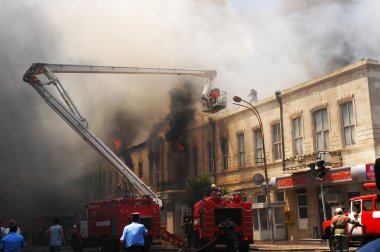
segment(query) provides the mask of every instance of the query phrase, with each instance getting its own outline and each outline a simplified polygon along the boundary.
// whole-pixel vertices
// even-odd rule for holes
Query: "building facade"
[[[330,217],[336,207],[347,207],[349,197],[367,193],[361,187],[363,183],[374,179],[373,164],[376,158],[380,156],[380,121],[377,117],[380,113],[380,62],[368,59],[363,60],[282,91],[272,96],[251,104],[258,112],[261,122],[252,110],[244,108],[202,117],[198,125],[189,130],[186,147],[175,148],[163,139],[158,139],[154,148],[147,144],[136,145],[130,149],[133,170],[164,199],[165,207],[163,213],[167,221],[166,225],[169,231],[179,231],[181,211],[186,207],[179,200],[179,195],[184,192],[187,178],[208,174],[217,185],[242,193],[253,204],[254,240],[269,240],[270,236],[268,219],[272,221],[276,240],[295,240],[320,237],[322,220]],[[309,165],[323,159],[327,168],[325,175],[318,181],[318,171],[311,171]],[[269,192],[272,205],[268,208],[266,192]],[[254,176],[265,181],[253,181]],[[266,177],[271,187],[266,187]],[[323,205],[322,192],[325,200]]]

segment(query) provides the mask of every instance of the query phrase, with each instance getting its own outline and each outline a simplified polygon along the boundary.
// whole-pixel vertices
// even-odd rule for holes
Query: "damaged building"
[[[151,135],[147,141],[129,148],[130,160],[130,168],[164,199],[163,220],[169,231],[179,232],[181,211],[187,207],[177,199],[185,191],[186,179],[208,174],[217,185],[242,194],[252,203],[253,212],[254,240],[270,240],[267,218],[268,211],[265,194],[265,187],[253,181],[254,175],[260,174],[264,177],[266,168],[270,186],[269,190],[272,202],[271,210],[275,240],[298,240],[308,238],[320,238],[322,234],[321,227],[324,218],[330,218],[336,207],[348,207],[348,198],[368,193],[361,188],[363,183],[374,180],[374,159],[380,156],[380,122],[377,117],[380,113],[380,61],[364,59],[357,62],[284,90],[278,91],[272,96],[251,103],[259,113],[262,125],[251,110],[245,108],[204,116],[189,128],[183,128],[172,136],[166,128],[159,134]],[[105,169],[104,174],[107,178],[93,178],[94,183],[113,183],[108,192],[115,190],[120,185],[120,181]],[[310,164],[314,164],[324,159],[326,168],[321,180],[317,180],[314,173],[310,169]],[[113,196],[106,193],[98,192],[97,197]],[[321,199],[324,192],[324,207]],[[98,172],[99,177],[104,175]]]

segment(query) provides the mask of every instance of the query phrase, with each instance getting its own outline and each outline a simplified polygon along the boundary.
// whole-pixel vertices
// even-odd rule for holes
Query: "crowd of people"
[[[25,239],[23,235],[21,234],[21,230],[18,224],[15,220],[10,220],[7,225],[8,226],[3,226],[3,221],[0,217],[0,250],[4,252],[21,252],[26,245]],[[50,241],[49,248],[50,252],[61,252],[61,247],[64,243],[63,227],[59,224],[59,219],[55,219],[54,224],[45,231],[45,234],[50,237]]]

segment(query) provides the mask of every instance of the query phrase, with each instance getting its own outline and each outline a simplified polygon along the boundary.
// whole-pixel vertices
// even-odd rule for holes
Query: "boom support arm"
[[[119,67],[99,66],[77,65],[66,65],[52,64],[34,63],[27,71],[22,79],[31,85],[50,106],[93,148],[113,165],[117,172],[124,176],[126,180],[132,184],[139,194],[144,195],[149,195],[156,199],[161,206],[163,204],[152,189],[148,186],[134,173],[129,169],[127,165],[123,162],[91,131],[85,118],[80,113],[67,92],[63,87],[54,73],[90,73],[113,74],[154,74],[177,75],[185,75],[203,77],[208,79],[202,95],[206,97],[211,87],[212,82],[216,75],[216,71],[212,70],[197,70],[177,69],[155,68]],[[48,89],[49,84],[55,86],[62,98],[61,100]]]

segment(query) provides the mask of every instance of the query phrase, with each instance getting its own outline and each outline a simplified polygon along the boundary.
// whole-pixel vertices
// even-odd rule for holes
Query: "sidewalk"
[[[328,243],[326,240],[316,239],[304,239],[306,240],[292,241],[285,240],[283,241],[275,241],[275,244],[273,244],[269,241],[254,241],[254,244],[250,245],[251,251],[311,251],[326,252],[330,251]],[[350,251],[355,251],[358,247],[350,247]]]

